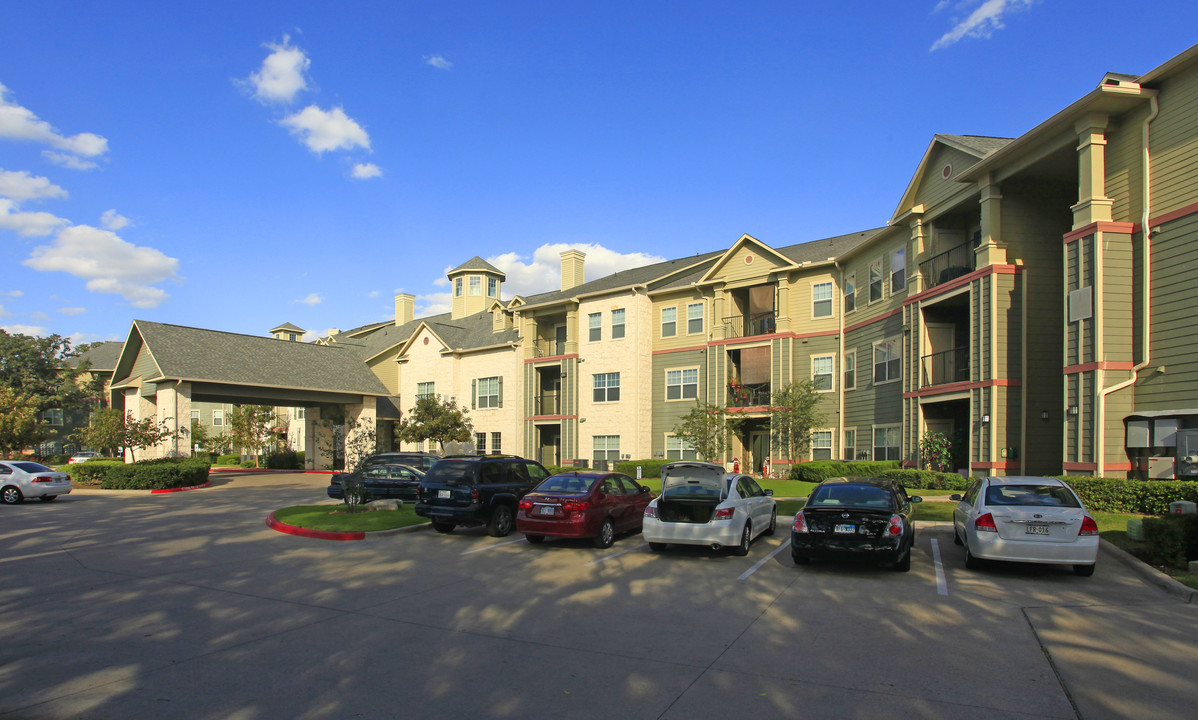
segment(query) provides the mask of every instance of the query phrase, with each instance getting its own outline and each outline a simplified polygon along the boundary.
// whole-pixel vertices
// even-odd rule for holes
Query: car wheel
[[[649,542],[649,547],[652,552],[660,552],[666,549],[668,544],[666,543],[653,542]]]
[[[733,549],[732,553],[737,556],[746,556],[749,552],[751,540],[751,524],[746,522],[742,532],[739,544]]]
[[[493,509],[491,519],[487,526],[488,534],[493,537],[504,537],[511,533],[514,524],[512,512],[510,507],[506,505],[500,504]]]
[[[611,547],[614,542],[614,534],[615,536],[614,524],[611,518],[606,518],[600,527],[599,533],[593,540],[594,547],[602,549]]]
[[[972,570],[980,569],[982,562],[971,553],[967,543],[963,543],[964,547],[964,551],[966,568]]]
[[[51,495],[47,496],[41,496],[39,499],[43,502],[50,502],[55,500],[57,496],[55,495]]]
[[[455,523],[434,520],[431,524],[436,532],[448,534],[452,532],[455,527]]]
[[[958,532],[954,526],[954,544],[959,546],[963,545],[959,532]]]
[[[20,489],[14,486],[6,486],[0,493],[0,500],[2,500],[4,504],[18,504],[22,502],[23,496]]]
[[[811,558],[807,556],[803,556],[796,553],[792,551],[791,555],[793,562],[797,565],[811,565]]]
[[[1093,575],[1096,567],[1096,564],[1075,564],[1073,568],[1075,575],[1082,577],[1089,577]]]
[[[763,533],[763,535],[770,536],[774,536],[776,528],[776,523],[777,513],[776,507],[772,510],[769,524],[767,528]]]
[[[525,538],[530,544],[540,544],[544,542],[545,537],[542,535],[526,535]]]
[[[909,547],[903,558],[894,564],[893,569],[898,572],[907,572],[911,569],[912,553],[912,548]]]

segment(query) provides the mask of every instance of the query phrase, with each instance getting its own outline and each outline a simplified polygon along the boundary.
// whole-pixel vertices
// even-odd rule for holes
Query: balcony
[[[969,381],[968,347],[960,347],[927,355],[921,358],[922,373],[921,378],[921,388],[958,382]]]
[[[970,244],[964,243],[920,263],[920,269],[930,288],[970,273],[975,269],[976,256]]]
[[[533,414],[538,416],[545,415],[561,415],[561,398],[557,395],[542,395],[534,397],[534,410]]]
[[[728,317],[724,318],[725,338],[747,337],[775,333],[775,319],[777,314],[773,311]]]
[[[770,404],[771,388],[769,383],[743,384],[732,382],[727,387],[727,407],[747,407],[766,406]]]
[[[548,357],[565,355],[565,340],[537,340],[533,342],[535,357]]]

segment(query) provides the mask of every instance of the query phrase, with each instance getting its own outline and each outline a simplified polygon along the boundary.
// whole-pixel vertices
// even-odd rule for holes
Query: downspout
[[[834,267],[839,271],[840,279],[839,283],[841,302],[838,317],[838,333],[839,343],[838,354],[839,362],[836,367],[839,374],[836,384],[838,391],[837,430],[838,436],[832,446],[840,448],[840,455],[844,456],[844,371],[843,367],[845,355],[844,320],[845,312],[843,302],[845,285],[844,270],[840,265],[838,261],[834,261]]]
[[[1150,212],[1151,208],[1150,181],[1150,125],[1159,113],[1159,104],[1156,91],[1149,95],[1150,111],[1142,126],[1142,205],[1141,228],[1142,278],[1141,306],[1143,314],[1141,340],[1141,361],[1133,366],[1129,379],[1100,390],[1097,416],[1096,441],[1097,476],[1102,477],[1104,467],[1105,403],[1107,395],[1132,385],[1138,380],[1138,373],[1150,363],[1150,291],[1151,273],[1150,250]]]

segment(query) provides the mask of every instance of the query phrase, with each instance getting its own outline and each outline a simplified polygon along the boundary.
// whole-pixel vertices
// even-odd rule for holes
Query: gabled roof
[[[306,331],[289,322],[286,322],[269,330],[269,332],[273,333],[281,331],[305,333]]]
[[[135,320],[114,375],[114,381],[125,380],[131,371],[137,352],[144,343],[155,361],[159,376],[142,378],[147,381],[178,380],[381,396],[391,394],[362,361],[360,349],[304,343],[282,343],[272,338]]]
[[[525,308],[567,301],[580,296],[590,295],[637,286],[645,286],[654,281],[711,261],[722,255],[723,251],[701,253],[693,256],[646,265],[622,271],[564,290],[553,291],[525,297]]]
[[[115,369],[123,348],[123,342],[101,342],[94,345],[85,352],[78,356],[66,359],[65,363],[71,367],[77,367],[86,361],[89,365],[89,371],[96,372],[111,372]]]
[[[481,271],[491,273],[499,276],[501,280],[506,279],[504,273],[487,262],[477,255],[469,260],[446,274],[450,276],[464,272],[473,271]]]
[[[790,259],[779,253],[771,247],[748,234],[744,234],[731,247],[727,249],[717,261],[709,267],[699,282],[710,282],[717,276],[720,270],[724,268],[741,249],[747,246],[752,246],[757,248],[756,252],[771,256],[774,263],[782,268],[793,268],[793,264]],[[752,258],[746,256],[746,262]]]
[[[938,146],[951,147],[980,160],[1012,142],[1010,138],[962,135],[935,134],[922,158],[890,221],[895,221],[910,209],[921,184],[925,178],[929,162]]]

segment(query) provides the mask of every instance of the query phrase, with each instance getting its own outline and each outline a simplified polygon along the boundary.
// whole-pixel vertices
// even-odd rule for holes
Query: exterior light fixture
[[[990,417],[987,413],[987,415],[983,415],[981,418],[981,423],[985,424],[990,422]]]
[[[1078,406],[1074,405],[1075,406],[1069,406],[1067,411],[1069,415],[1073,416],[1077,416],[1079,414],[1079,410]]]
[[[1043,410],[1041,414],[1041,419],[1044,420],[1048,420],[1049,418],[1049,413],[1047,410]]]

